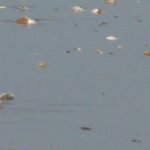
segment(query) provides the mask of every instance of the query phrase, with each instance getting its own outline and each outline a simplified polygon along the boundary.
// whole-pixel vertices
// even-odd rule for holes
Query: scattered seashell
[[[150,50],[148,50],[144,52],[144,56],[150,56]]]
[[[75,51],[77,52],[81,52],[82,49],[79,47],[78,48],[74,48]]]
[[[114,4],[118,1],[116,0],[105,0],[103,1],[107,4]]]
[[[85,11],[83,6],[79,5],[74,5],[72,8],[72,12],[75,13],[81,13]]]
[[[0,5],[0,9],[6,9],[8,7],[6,6]]]
[[[96,53],[97,52],[100,54],[104,54],[104,51],[100,49],[96,49]]]
[[[1,93],[0,96],[0,100],[13,100],[14,98],[14,94],[12,93]]]
[[[29,25],[36,24],[38,22],[34,19],[32,19],[28,17],[23,17],[16,19],[16,24],[25,25]]]
[[[47,62],[45,61],[41,61],[37,63],[37,66],[41,69],[46,69],[47,67]]]
[[[98,16],[103,14],[105,12],[103,10],[99,8],[94,8],[96,9],[92,9],[91,12],[93,14]]]
[[[109,41],[116,41],[118,38],[112,35],[110,35],[105,38],[105,39]]]

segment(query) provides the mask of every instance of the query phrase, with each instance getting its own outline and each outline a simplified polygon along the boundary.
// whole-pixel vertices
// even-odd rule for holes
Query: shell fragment
[[[144,56],[150,56],[150,50],[146,50],[144,53]]]
[[[80,13],[84,12],[84,7],[80,5],[74,5],[72,8],[72,12],[75,13]]]
[[[78,48],[74,48],[75,51],[77,52],[81,52],[82,49],[79,47]]]
[[[99,8],[94,8],[96,9],[92,9],[91,12],[93,14],[98,16],[103,14],[103,10]]]
[[[25,25],[29,25],[36,24],[38,22],[34,19],[32,19],[28,17],[23,17],[16,19],[16,24]]]
[[[96,49],[96,52],[102,55],[103,53],[104,55],[104,51],[100,49]]]
[[[105,0],[103,1],[107,4],[114,4],[118,1],[116,0]]]
[[[0,5],[0,9],[6,9],[7,7],[8,6]]]
[[[14,98],[14,94],[12,93],[1,93],[0,96],[0,100],[13,100]]]
[[[46,69],[47,67],[47,62],[45,61],[41,61],[37,63],[37,66],[41,69]]]
[[[112,35],[110,35],[105,38],[105,39],[109,41],[116,41],[118,38]]]

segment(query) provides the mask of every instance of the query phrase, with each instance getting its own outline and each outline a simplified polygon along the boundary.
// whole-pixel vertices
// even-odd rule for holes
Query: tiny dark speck
[[[135,143],[140,143],[142,142],[138,139],[132,139],[132,142]]]
[[[83,126],[84,127],[80,127],[81,130],[89,131],[93,129],[92,128]]]
[[[70,53],[69,49],[68,51],[67,49],[66,53]]]

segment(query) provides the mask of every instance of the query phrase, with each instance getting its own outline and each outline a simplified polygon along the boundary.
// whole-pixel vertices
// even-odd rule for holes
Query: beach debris
[[[25,16],[26,17],[23,17],[16,19],[16,24],[25,25],[29,25],[36,24],[38,22],[36,20]]]
[[[14,98],[14,94],[12,93],[0,93],[0,100],[13,100]]]
[[[101,49],[96,49],[96,52],[100,54],[104,54],[104,51]]]
[[[114,4],[118,1],[116,0],[105,0],[103,1],[107,4]]]
[[[74,5],[72,8],[72,12],[75,13],[81,13],[85,11],[83,6],[81,5]]]
[[[109,41],[116,41],[118,38],[116,36],[109,34],[111,35],[108,35],[105,39]]]
[[[91,13],[98,16],[102,15],[104,12],[102,9],[98,8],[95,8],[91,10]]]
[[[85,126],[80,127],[81,130],[87,131],[91,131],[92,129],[92,128]]]
[[[78,48],[74,48],[75,51],[77,52],[81,52],[82,49],[79,47]]]
[[[48,64],[47,63],[46,61],[41,61],[37,63],[37,66],[41,69],[46,69]]]
[[[150,50],[146,50],[144,53],[144,56],[150,56]]]
[[[6,9],[7,7],[8,6],[0,5],[0,11],[2,9]]]

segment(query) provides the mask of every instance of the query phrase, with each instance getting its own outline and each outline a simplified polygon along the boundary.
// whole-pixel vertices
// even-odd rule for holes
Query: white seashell
[[[82,49],[79,47],[78,48],[74,48],[75,51],[77,52],[81,52]]]
[[[112,35],[110,35],[105,38],[105,39],[109,41],[116,41],[118,38]]]
[[[91,12],[92,14],[97,15],[102,15],[103,14],[103,10],[99,8],[94,8],[96,9],[92,9]]]
[[[80,13],[84,12],[84,10],[83,6],[79,5],[75,5],[72,7],[72,11],[75,13]]]
[[[8,7],[6,6],[1,5],[0,8],[1,9],[6,9]]]
[[[96,49],[96,53],[97,52],[100,54],[104,54],[104,51],[100,49]]]

